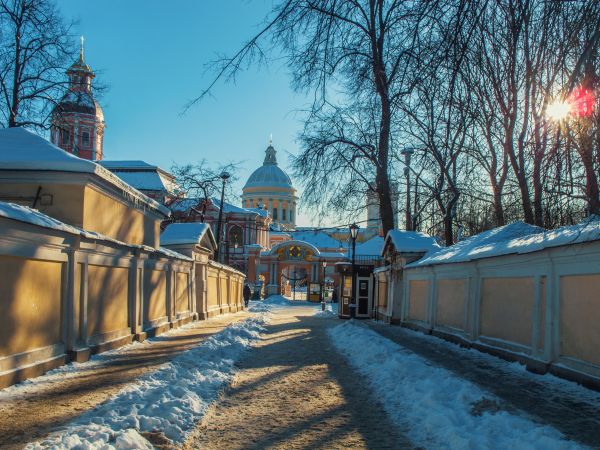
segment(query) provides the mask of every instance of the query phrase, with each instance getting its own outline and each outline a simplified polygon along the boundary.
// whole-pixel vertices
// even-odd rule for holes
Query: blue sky
[[[222,54],[232,54],[257,31],[271,5],[268,0],[172,0],[168,2],[156,0],[97,1],[57,0],[64,16],[78,21],[73,33],[85,36],[86,61],[97,73],[97,79],[110,88],[100,101],[105,113],[105,159],[141,159],[168,169],[175,163],[195,162],[205,158],[215,164],[219,162],[243,161],[235,191],[240,193],[244,182],[253,170],[261,165],[271,132],[281,168],[289,172],[287,154],[299,150],[295,140],[302,127],[300,110],[309,99],[290,90],[287,68],[275,65],[247,70],[240,74],[235,83],[221,83],[214,88],[213,98],[208,98],[182,116],[184,105],[206,87],[214,73],[206,70],[206,64]],[[297,225],[310,225],[312,220],[301,209]]]

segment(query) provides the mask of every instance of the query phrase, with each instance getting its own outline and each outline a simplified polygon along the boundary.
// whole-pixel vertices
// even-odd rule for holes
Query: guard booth
[[[354,289],[354,296],[357,305],[356,314],[356,318],[369,318],[371,314],[374,290],[373,273],[375,266],[371,264],[355,264],[356,278]],[[340,318],[350,318],[350,307],[352,296],[352,263],[341,262],[335,264],[336,272],[340,274],[340,280],[338,296],[340,300],[339,315]]]

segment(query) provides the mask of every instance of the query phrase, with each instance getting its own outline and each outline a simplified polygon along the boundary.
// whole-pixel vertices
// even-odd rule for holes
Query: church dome
[[[292,183],[290,177],[278,166],[276,158],[276,151],[271,144],[266,151],[265,159],[262,166],[255,170],[250,176],[245,184],[244,188],[262,188],[275,187],[293,189]]]
[[[67,113],[81,113],[95,116],[97,120],[104,122],[104,117],[102,109],[98,103],[94,98],[91,92],[83,91],[77,91],[69,90],[55,107],[54,109],[54,113],[59,115]]]

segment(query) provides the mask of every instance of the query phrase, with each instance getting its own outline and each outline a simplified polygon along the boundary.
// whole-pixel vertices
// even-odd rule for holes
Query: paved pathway
[[[593,448],[600,448],[600,394],[577,385],[548,375],[543,377],[512,368],[505,361],[474,350],[466,351],[458,346],[434,337],[400,327],[387,325],[380,322],[365,321],[370,327],[385,337],[438,365],[480,386],[503,400],[505,409],[515,408],[526,412],[539,422],[551,425],[562,432],[568,438],[580,442]]]
[[[206,448],[210,449],[319,448],[412,448],[404,436],[399,435],[387,418],[383,409],[368,392],[368,381],[355,374],[343,358],[335,350],[326,333],[327,328],[337,325],[339,321],[314,317],[314,308],[294,307],[274,309],[274,318],[259,344],[238,364],[240,369],[233,382],[220,401],[205,418],[183,446],[187,449]]]
[[[75,372],[58,376],[53,375],[35,379],[35,383],[16,386],[0,392],[0,449],[21,449],[24,444],[40,438],[70,421],[87,410],[110,398],[129,383],[147,372],[155,370],[162,364],[188,348],[195,346],[208,337],[234,322],[247,318],[250,314],[244,311],[203,321],[199,321],[189,326],[158,337],[153,341],[152,345],[135,345],[112,354],[103,353],[100,364],[84,365]]]

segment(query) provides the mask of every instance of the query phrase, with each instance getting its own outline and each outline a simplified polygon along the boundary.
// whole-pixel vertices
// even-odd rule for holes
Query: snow
[[[435,238],[424,233],[412,231],[394,230],[390,230],[387,235],[385,241],[386,246],[391,243],[395,247],[395,252],[400,253],[404,252],[411,253],[415,253],[422,252],[426,254],[432,254],[439,251],[442,247],[437,244]]]
[[[320,249],[338,249],[344,246],[340,242],[334,239],[326,233],[321,231],[316,230],[312,231],[304,230],[306,231],[290,231],[289,233],[293,240],[307,242],[311,244]]]
[[[382,253],[384,242],[383,237],[376,236],[363,243],[356,245],[356,256],[377,256],[379,257]]]
[[[579,224],[548,231],[538,227],[519,222],[493,229],[469,238],[450,247],[446,248],[431,256],[411,264],[406,267],[413,267],[437,264],[462,262],[491,257],[512,254],[524,254],[539,251],[550,248],[600,240],[600,217],[592,216]]]
[[[52,229],[82,236],[86,238],[114,243],[123,246],[133,248],[142,248],[149,252],[155,252],[162,253],[170,257],[192,261],[192,259],[184,255],[162,247],[157,249],[143,245],[133,245],[117,240],[96,232],[85,230],[66,224],[36,210],[22,205],[0,201],[0,217],[27,223],[45,228]]]
[[[19,221],[46,228],[67,232],[72,234],[81,235],[83,231],[78,228],[66,224],[31,208],[12,203],[4,202],[0,201],[0,217],[4,217],[10,219]]]
[[[238,207],[234,205],[227,202],[223,202],[223,212],[229,214],[233,213],[242,214],[255,214],[259,215],[263,217],[267,217],[269,212],[261,208],[246,208]],[[212,198],[211,201],[213,205],[216,209],[219,209],[221,204],[220,200],[216,198]]]
[[[204,237],[208,234],[209,238],[215,247],[214,238],[209,224],[197,222],[192,222],[188,223],[170,223],[160,236],[160,241],[162,246],[168,245],[185,244],[200,244]]]
[[[122,161],[114,160],[103,160],[98,163],[109,170],[130,185],[139,190],[157,191],[177,194],[181,191],[180,187],[176,184],[172,175],[157,166],[152,165],[144,161],[138,160],[131,161],[127,160]]]
[[[128,385],[112,398],[80,416],[61,430],[40,441],[28,445],[26,449],[84,449],[154,448],[140,433],[159,431],[175,444],[181,444],[189,433],[203,417],[211,403],[215,401],[222,389],[230,383],[236,371],[235,364],[249,347],[258,339],[264,324],[269,320],[268,307],[253,317],[229,326],[222,331],[208,338],[199,345],[178,355],[155,371],[144,375]],[[138,345],[152,345],[151,341],[165,339],[163,335]],[[72,371],[95,360],[79,365],[73,365]],[[110,355],[102,354],[105,359]]]
[[[73,155],[55,146],[43,138],[23,128],[0,129],[0,170],[36,170],[92,173],[121,190],[124,196],[160,212],[166,216],[171,213],[168,209],[145,195],[123,181],[108,170],[96,163]]]
[[[369,380],[373,393],[381,403],[394,424],[410,439],[415,447],[431,448],[472,449],[476,448],[497,449],[517,448],[522,449],[572,449],[581,448],[578,444],[567,440],[554,428],[536,423],[518,411],[503,409],[499,399],[470,382],[441,367],[434,366],[426,360],[369,329],[366,325],[350,321],[329,330],[330,338],[338,350],[362,376]],[[484,405],[493,405],[487,411]]]

